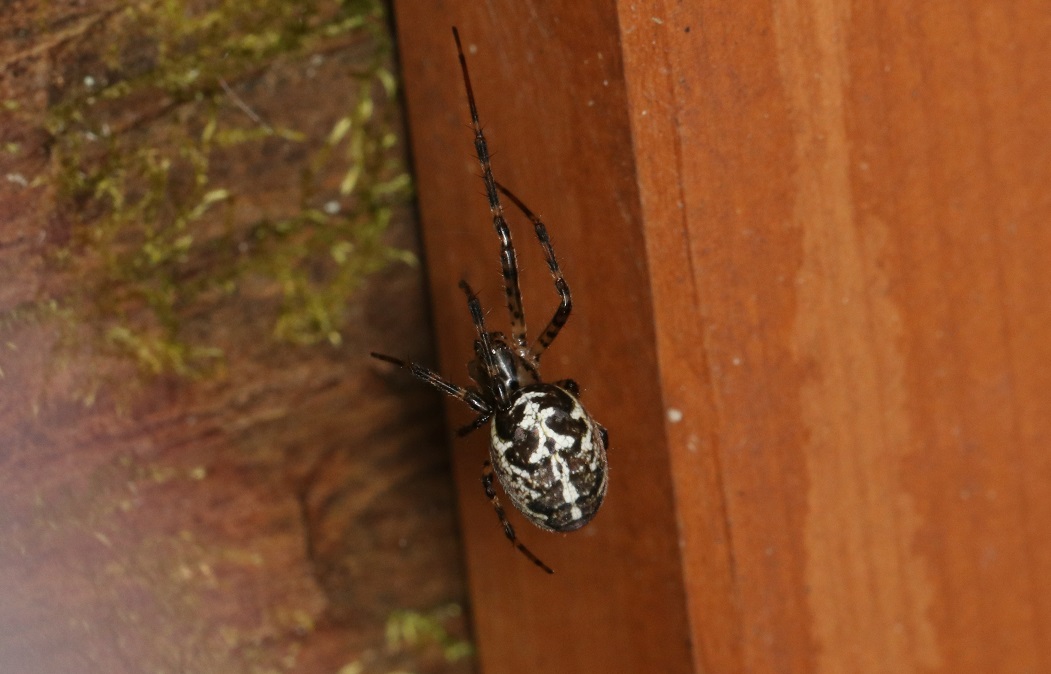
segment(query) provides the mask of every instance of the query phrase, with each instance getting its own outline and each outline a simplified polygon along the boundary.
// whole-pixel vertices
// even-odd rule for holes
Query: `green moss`
[[[388,650],[395,652],[411,649],[417,649],[429,645],[435,645],[440,648],[446,661],[454,662],[473,655],[473,647],[469,642],[456,638],[447,631],[444,625],[449,619],[460,616],[462,609],[458,604],[450,604],[425,613],[409,610],[394,611],[387,619],[387,642]]]
[[[100,47],[76,62],[80,72],[66,75],[67,86],[53,92],[42,126],[49,135],[50,166],[29,184],[51,188],[57,200],[59,224],[47,253],[50,289],[34,302],[0,313],[0,338],[31,318],[58,322],[61,348],[90,346],[95,354],[132,360],[143,373],[195,376],[214,371],[223,361],[223,352],[205,330],[192,330],[185,317],[259,280],[277,285],[281,300],[272,324],[274,337],[298,344],[339,343],[349,297],[367,275],[396,259],[412,261],[409,254],[386,246],[381,240],[395,208],[407,201],[411,186],[396,147],[398,140],[391,118],[377,110],[389,111],[395,92],[387,24],[380,0],[265,0],[260,2],[148,0],[104,16],[94,28]],[[279,65],[309,64],[311,57],[349,45],[367,45],[353,74],[357,90],[348,93],[348,109],[323,140],[296,128],[268,123],[238,96],[237,88],[250,85]],[[272,152],[291,145],[302,146],[301,161],[298,204],[275,215],[245,217],[234,180],[221,178],[217,167],[230,167],[232,157]],[[5,102],[4,114],[29,116],[21,106]],[[3,152],[18,154],[20,146],[8,144]]]

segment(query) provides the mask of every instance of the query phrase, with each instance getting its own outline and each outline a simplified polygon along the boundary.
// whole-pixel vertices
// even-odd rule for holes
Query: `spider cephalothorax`
[[[516,196],[495,181],[458,32],[452,28],[466,88],[477,152],[496,231],[501,241],[501,261],[506,299],[511,321],[511,337],[487,330],[479,299],[464,280],[459,285],[465,293],[477,336],[474,345],[475,358],[468,364],[468,371],[476,386],[464,389],[421,365],[374,352],[372,356],[410,370],[412,374],[470,406],[478,416],[458,433],[464,435],[491,421],[490,458],[483,467],[482,483],[509,540],[526,556],[550,574],[552,570],[520,543],[500,504],[492,483],[494,473],[515,507],[536,526],[549,531],[566,532],[581,528],[593,518],[604,498],[607,486],[607,431],[593,419],[580,402],[578,385],[571,379],[545,384],[539,376],[539,359],[569,318],[572,306],[570,291],[559,267],[543,222]],[[503,194],[532,222],[561,301],[551,321],[531,345],[528,341],[518,277],[516,255],[499,195]]]

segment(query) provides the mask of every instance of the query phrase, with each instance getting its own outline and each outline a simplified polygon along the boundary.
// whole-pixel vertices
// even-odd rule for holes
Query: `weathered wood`
[[[470,443],[456,460],[482,664],[485,671],[1024,672],[1051,670],[1051,367],[1051,190],[1051,27],[1045,2],[915,5],[905,3],[663,2],[603,4],[446,3],[440,9],[399,2],[398,17],[442,361],[453,374],[467,358],[470,332],[454,283],[464,273],[479,285],[494,318],[501,315],[495,250],[471,157],[465,111],[446,25],[456,23],[473,49],[469,57],[498,175],[546,217],[578,306],[546,365],[548,377],[578,376],[592,411],[611,428],[613,482],[604,512],[580,534],[558,539],[522,526],[523,538],[561,574],[546,580],[515,555],[497,533],[475,483],[484,441]],[[555,301],[542,267],[530,254],[526,296],[535,327]],[[519,228],[519,251],[529,248],[528,230]]]

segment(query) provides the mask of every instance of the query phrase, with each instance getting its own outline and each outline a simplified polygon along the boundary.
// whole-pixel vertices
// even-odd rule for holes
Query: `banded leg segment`
[[[467,296],[468,306],[478,337],[478,342],[481,346],[481,353],[476,354],[485,368],[487,377],[490,383],[492,393],[498,407],[507,403],[510,393],[506,388],[498,375],[496,363],[494,359],[491,337],[486,328],[480,302],[477,296],[465,280],[461,280],[459,286]]]
[[[405,361],[389,355],[374,352],[370,352],[371,356],[379,360],[391,363],[405,369],[409,370],[411,374],[433,386],[444,393],[462,401],[474,410],[487,418],[492,415],[492,409],[478,393],[449,382],[433,371],[417,363]]]
[[[544,331],[538,335],[530,349],[537,362],[542,354],[554,340],[567,321],[572,309],[572,301],[570,291],[557,262],[553,248],[544,223],[515,195],[503,185],[497,183],[498,189],[533,223],[536,235],[544,251],[545,258],[560,298],[560,304]]]
[[[457,437],[463,437],[478,429],[491,419],[492,415],[487,413],[481,413],[471,422],[463,426],[457,430]]]
[[[555,572],[529,550],[518,540],[513,527],[507,518],[505,511],[500,503],[493,485],[493,471],[491,461],[486,460],[483,466],[482,482],[485,492],[497,515],[506,536],[517,549],[532,562],[549,574],[553,574]]]
[[[501,249],[501,263],[506,301],[510,315],[512,340],[520,350],[525,351],[528,347],[525,318],[519,283],[519,275],[515,251],[491,167],[490,156],[479,118],[462,46],[457,29],[453,27],[453,32],[466,89],[475,138],[474,142],[477,156],[482,169],[483,178],[495,229],[500,239]]]

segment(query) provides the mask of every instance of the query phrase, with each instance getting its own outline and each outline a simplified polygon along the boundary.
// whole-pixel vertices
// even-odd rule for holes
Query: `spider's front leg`
[[[465,280],[461,280],[459,286],[467,296],[468,306],[476,330],[478,342],[482,346],[477,356],[485,370],[486,383],[481,383],[482,387],[488,389],[498,408],[507,403],[511,392],[505,384],[504,380],[499,376],[499,370],[494,353],[492,338],[485,325],[481,304],[477,296]],[[470,431],[465,429],[465,433]]]
[[[504,280],[506,301],[510,315],[512,341],[521,352],[527,349],[526,325],[519,282],[519,275],[515,251],[491,167],[490,155],[480,122],[478,112],[463,50],[458,32],[454,26],[453,32],[466,89],[471,117],[471,122],[475,135],[475,149],[481,167],[494,227],[500,239],[501,247],[501,268]]]
[[[492,415],[487,413],[481,413],[470,423],[465,425],[457,430],[457,436],[462,437],[467,435],[481,427],[492,418]]]
[[[533,223],[536,235],[544,251],[545,258],[560,298],[560,304],[544,331],[540,333],[530,348],[533,357],[537,362],[545,350],[549,347],[567,321],[572,309],[572,301],[570,291],[557,262],[553,248],[545,226],[541,219],[514,194],[501,184],[497,183],[498,189]]]
[[[457,385],[445,379],[433,371],[417,363],[402,360],[392,356],[375,352],[370,352],[372,357],[408,370],[416,377],[428,383],[444,393],[462,401],[487,420],[491,417],[493,411],[490,405],[476,392]]]

